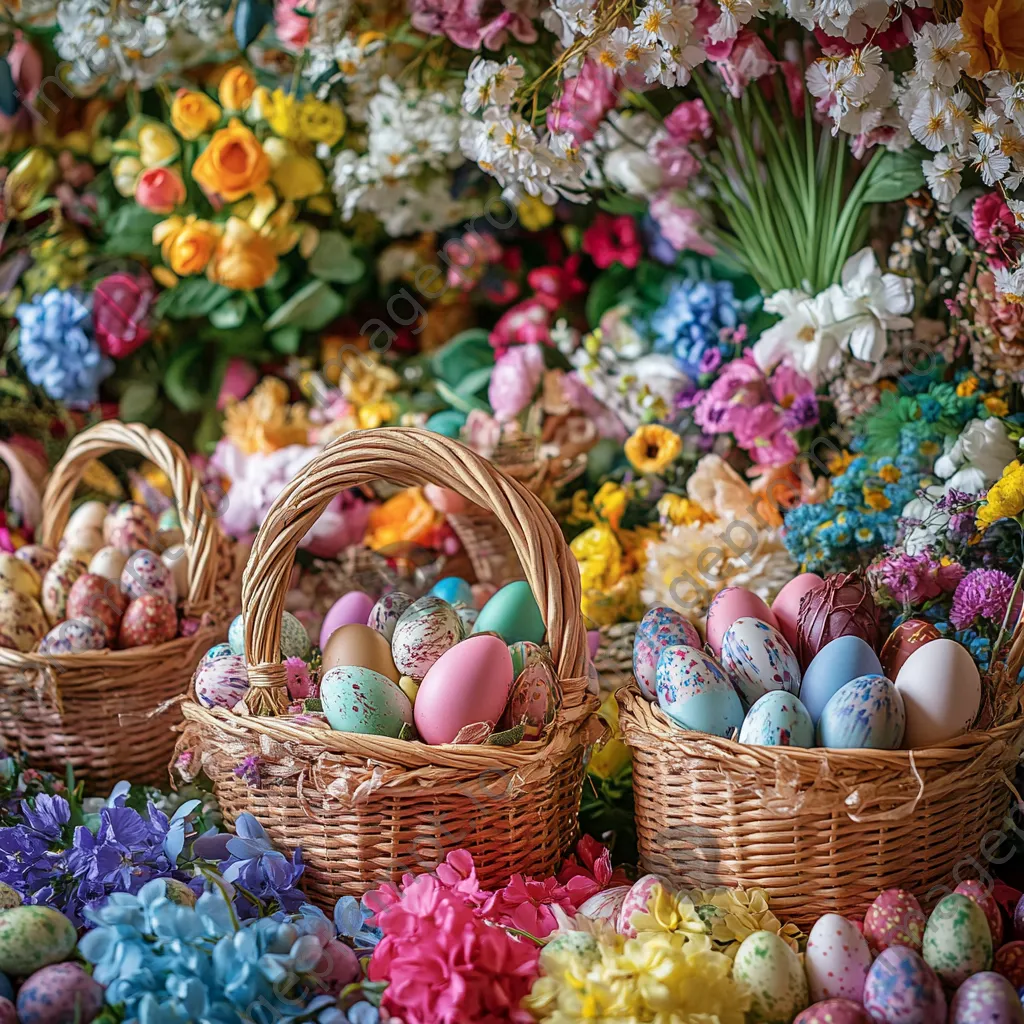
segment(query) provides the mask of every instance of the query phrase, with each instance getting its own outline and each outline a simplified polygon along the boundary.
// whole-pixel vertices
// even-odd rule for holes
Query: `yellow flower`
[[[224,412],[224,435],[244,454],[269,453],[290,445],[308,443],[310,426],[305,404],[289,404],[289,390],[287,384],[278,378],[266,377],[257,386],[249,397],[242,401],[231,400]]]
[[[376,354],[355,352],[348,348],[334,348],[325,342],[324,349],[324,362],[328,363],[343,396],[356,407],[380,402],[399,387],[400,379],[394,370],[380,362]]]
[[[803,933],[793,924],[783,925],[770,909],[767,893],[760,889],[745,890],[741,889],[720,888],[707,891],[695,890],[685,894],[697,908],[702,920],[707,922],[711,937],[717,948],[728,956],[733,957],[740,943],[755,931],[768,931],[781,937],[795,952],[799,952],[799,943]]]
[[[34,209],[46,195],[57,176],[57,167],[54,158],[43,149],[33,148],[28,150],[10,171],[3,184],[3,197],[7,215],[22,219],[31,215]]]
[[[313,142],[321,142],[330,147],[338,143],[343,136],[346,128],[346,119],[343,110],[338,106],[321,102],[310,94],[305,99],[299,111],[299,128],[303,137]]]
[[[1006,417],[1009,413],[1009,409],[1007,403],[1001,398],[994,395],[990,395],[983,400],[984,405],[990,414],[996,417]]]
[[[427,500],[420,488],[408,488],[389,499],[371,511],[364,541],[365,545],[375,551],[386,550],[400,543],[424,543],[429,539],[440,516]]]
[[[956,394],[960,397],[968,397],[972,395],[976,392],[979,385],[979,380],[975,375],[970,375],[960,382],[956,388]]]
[[[193,177],[206,192],[219,195],[228,202],[234,202],[254,192],[268,181],[271,171],[270,161],[254,134],[236,118],[227,127],[219,130],[214,134],[206,148],[193,165]]]
[[[1014,461],[1004,468],[1002,477],[989,489],[985,501],[978,510],[976,520],[978,528],[982,531],[1000,519],[1018,517],[1024,510],[1024,465]]]
[[[180,151],[178,140],[172,132],[164,125],[157,122],[149,122],[139,129],[138,135],[139,151],[139,157],[144,168],[166,165],[176,159]]]
[[[680,933],[703,937],[709,930],[689,895],[685,893],[676,893],[656,884],[651,892],[645,913],[641,912],[634,915],[633,924],[638,933],[655,932]]]
[[[295,212],[294,203],[286,202],[279,207],[267,220],[265,224],[260,230],[260,234],[269,241],[278,255],[284,255],[292,250],[302,237],[302,226],[294,224]]]
[[[847,470],[854,460],[854,453],[844,450],[830,456],[827,461],[827,467],[830,474],[834,476],[842,475]]]
[[[667,493],[658,501],[657,508],[659,516],[668,521],[670,525],[676,526],[709,523],[714,521],[714,517],[710,516],[700,505],[690,499],[676,493]]]
[[[965,0],[959,22],[963,40],[960,47],[970,55],[969,75],[979,78],[992,71],[1002,71],[1014,74],[1024,72],[1024,0]]]
[[[272,244],[240,219],[232,217],[228,221],[207,269],[207,275],[210,280],[233,290],[248,291],[263,287],[277,271],[278,258]]]
[[[882,467],[879,472],[879,476],[885,483],[897,483],[901,478],[902,474],[898,467],[892,464],[889,464]]]
[[[607,738],[595,746],[587,766],[588,773],[599,779],[609,779],[616,775],[629,763],[631,756],[629,747],[620,739],[618,723],[618,704],[613,694],[608,694],[598,712],[598,717],[605,722],[609,730]]]
[[[552,207],[544,203],[540,198],[526,195],[519,203],[517,207],[517,213],[520,224],[526,230],[532,232],[540,231],[550,226],[554,220],[554,211]]]
[[[226,71],[220,81],[218,88],[218,98],[223,108],[230,111],[241,111],[246,109],[252,99],[256,86],[255,78],[248,70],[241,66],[233,66]]]
[[[273,138],[265,140],[264,151],[268,156],[272,168],[271,181],[282,198],[287,200],[298,201],[317,195],[324,191],[326,180],[321,164],[314,158],[301,155],[292,144],[282,138]]]
[[[570,544],[570,549],[580,565],[582,589],[585,595],[590,590],[604,590],[614,585],[622,577],[622,550],[614,531],[608,524],[598,523],[574,538]]]
[[[863,487],[865,502],[869,508],[878,511],[883,511],[887,509],[891,506],[891,502],[882,491],[871,489]]]
[[[276,89],[269,95],[269,102],[265,117],[272,130],[280,137],[293,140],[301,137],[298,106],[294,96],[280,89]]]
[[[614,530],[618,528],[629,501],[629,496],[622,486],[611,481],[606,481],[595,495],[593,501],[594,507],[598,514],[608,522]]]
[[[382,426],[393,421],[397,414],[397,406],[392,402],[384,400],[360,406],[357,415],[360,429],[370,429]]]
[[[682,442],[679,436],[671,430],[663,426],[652,424],[639,427],[625,443],[625,453],[630,462],[638,472],[655,474],[663,472],[679,455],[682,449]]]
[[[185,139],[194,140],[212,129],[221,118],[221,110],[215,102],[203,93],[182,89],[177,94],[172,104],[170,117],[174,129]]]
[[[161,247],[162,260],[180,277],[201,274],[207,267],[220,240],[221,230],[219,226],[207,221],[198,219],[194,214],[185,218],[171,217],[157,225],[153,231],[153,242]]]
[[[134,197],[138,178],[144,168],[137,156],[127,155],[118,157],[112,165],[112,173],[114,186],[118,194],[126,198]]]

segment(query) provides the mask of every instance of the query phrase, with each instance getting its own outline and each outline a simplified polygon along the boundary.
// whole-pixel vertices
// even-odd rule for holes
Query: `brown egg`
[[[885,676],[894,681],[908,658],[918,649],[931,641],[941,637],[939,630],[932,624],[919,619],[908,619],[893,630],[883,645],[880,660]]]
[[[400,674],[394,663],[389,643],[383,635],[368,626],[357,624],[348,624],[340,627],[332,632],[323,649],[321,676],[331,669],[337,667],[363,667],[377,672],[398,684]]]

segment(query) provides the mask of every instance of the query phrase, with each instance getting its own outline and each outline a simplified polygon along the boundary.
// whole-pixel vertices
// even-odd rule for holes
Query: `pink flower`
[[[497,263],[503,255],[502,247],[492,235],[486,235],[472,231],[459,238],[446,243],[442,251],[444,259],[448,264],[448,284],[452,287],[465,291],[471,291],[492,264]]]
[[[185,186],[178,171],[168,167],[152,167],[144,170],[140,175],[136,185],[135,198],[139,205],[153,213],[164,215],[172,213],[176,207],[186,199]]]
[[[577,908],[594,894],[610,887],[629,883],[622,869],[612,869],[610,850],[591,836],[583,836],[577,844],[575,852],[569,856],[560,869],[557,879],[569,892]]]
[[[513,418],[529,405],[543,377],[544,369],[543,351],[538,344],[512,346],[499,356],[491,376],[488,393],[489,401],[499,424]]]
[[[777,64],[760,36],[744,28],[735,39],[716,44],[705,44],[708,56],[717,66],[725,84],[733,97],[739,98],[748,84],[770,74]]]
[[[590,140],[608,111],[614,107],[617,100],[617,81],[613,71],[588,58],[584,63],[578,75],[565,81],[562,90],[547,110],[547,126],[551,132],[569,132],[579,145]]]
[[[284,663],[287,675],[287,685],[289,696],[293,701],[315,696],[315,689],[307,663],[298,657],[288,657]]]
[[[698,160],[690,151],[685,143],[671,135],[658,138],[654,141],[652,154],[662,172],[662,185],[666,188],[684,188],[699,168]]]
[[[136,275],[122,272],[110,275],[99,282],[93,292],[93,322],[96,338],[103,353],[117,359],[126,357],[146,342],[150,336],[149,316],[155,297],[155,286],[148,274],[140,273]]]
[[[688,146],[699,139],[705,139],[711,136],[711,117],[704,103],[700,98],[679,103],[665,119],[664,126],[671,137]]]
[[[527,274],[527,283],[538,293],[538,297],[551,305],[552,310],[587,292],[587,285],[579,275],[581,260],[580,254],[574,254],[560,264],[552,264],[535,268]]]
[[[553,312],[559,304],[547,295],[536,295],[518,302],[508,309],[498,321],[489,336],[490,344],[500,352],[513,345],[546,343],[550,343],[550,330]]]
[[[494,893],[483,907],[483,911],[489,919],[506,927],[514,928],[539,938],[545,937],[557,927],[558,922],[550,907],[557,906],[570,915],[574,913],[577,905],[566,889],[553,878],[539,881],[516,873],[510,880],[508,885]]]
[[[241,358],[236,357],[229,360],[225,370],[217,400],[217,410],[223,410],[231,400],[241,400],[247,396],[256,385],[260,379],[258,371],[252,364]]]
[[[649,211],[659,230],[672,247],[678,251],[688,250],[709,256],[715,255],[716,249],[703,235],[703,223],[700,214],[694,209],[677,204],[673,190],[665,190],[657,194],[651,203]]]
[[[924,553],[916,555],[900,554],[890,556],[872,569],[872,575],[879,585],[887,589],[893,600],[904,605],[915,605],[939,596],[944,592],[938,578],[939,563],[929,555]]]
[[[504,45],[510,34],[523,44],[537,41],[537,32],[532,22],[526,15],[502,8],[488,0],[411,0],[409,7],[412,27],[429,35],[445,35],[463,49],[475,50],[480,48],[497,49]],[[493,17],[494,8],[502,11]]]
[[[276,0],[274,10],[275,33],[284,47],[292,52],[301,52],[307,47],[310,41],[312,18],[307,15],[316,11],[316,0]],[[308,12],[307,14],[297,13],[302,11]]]
[[[769,385],[775,401],[785,411],[784,418],[785,425],[788,429],[797,430],[814,425],[820,419],[815,389],[812,382],[787,363],[781,363],[774,371],[769,381]]]
[[[593,260],[599,268],[605,269],[617,262],[630,269],[635,268],[639,260],[642,250],[636,223],[633,218],[627,215],[614,216],[604,213],[598,213],[594,222],[582,235],[582,248]]]
[[[706,391],[701,394],[694,409],[694,421],[708,433],[738,433],[751,410],[771,401],[771,395],[763,373],[750,356],[731,361]]]
[[[1002,196],[999,192],[987,192],[976,200],[972,209],[972,228],[976,241],[988,255],[998,257],[997,261],[1001,266],[1011,254],[1012,241],[1020,236],[1014,217]]]
[[[14,115],[10,116],[0,114],[0,131],[4,132],[13,130],[20,125],[26,127],[31,116],[27,109],[34,99],[43,77],[43,61],[39,52],[18,32],[15,42],[8,52],[6,58],[20,104]]]
[[[799,447],[791,433],[785,430],[781,414],[773,405],[765,403],[748,412],[742,419],[735,433],[737,443],[747,451],[757,465],[780,465],[792,461],[799,452]]]

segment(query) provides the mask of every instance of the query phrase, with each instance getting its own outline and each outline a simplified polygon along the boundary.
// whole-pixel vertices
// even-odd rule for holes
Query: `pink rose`
[[[711,117],[704,103],[700,98],[679,103],[665,119],[664,125],[670,136],[682,143],[688,145],[699,139],[711,137]]]
[[[259,381],[259,373],[249,362],[240,358],[232,358],[227,365],[218,395],[217,402],[217,410],[223,410],[231,400],[240,400],[246,397]]]
[[[652,153],[662,172],[662,185],[666,188],[684,188],[699,168],[698,161],[682,141],[671,136],[662,136],[655,141]]]
[[[672,247],[678,251],[688,250],[709,256],[715,255],[715,247],[704,237],[702,218],[696,210],[685,206],[677,205],[672,190],[659,192],[650,205],[650,214],[657,225],[659,230]]]
[[[488,395],[497,422],[505,422],[512,419],[528,406],[541,382],[544,371],[544,357],[540,345],[531,344],[512,347],[498,358],[491,377]]]
[[[516,303],[505,312],[492,330],[489,339],[491,345],[500,352],[515,344],[550,343],[550,329],[553,312],[558,306],[558,301],[552,296],[542,293]]]
[[[777,64],[761,38],[752,31],[744,29],[735,39],[706,46],[709,58],[716,64],[726,86],[733,97],[739,98],[748,84],[770,74]]]
[[[8,52],[6,58],[21,105],[12,117],[0,114],[0,131],[11,131],[20,124],[24,125],[30,116],[25,108],[34,99],[43,77],[43,60],[38,51],[24,37],[19,37]]]
[[[565,80],[564,87],[547,111],[547,126],[551,132],[569,132],[579,145],[592,138],[598,126],[617,100],[616,76],[611,70],[588,59],[584,63],[578,76]]]
[[[185,186],[179,173],[172,168],[152,167],[142,172],[136,185],[135,198],[139,205],[153,213],[164,215],[172,213],[177,206],[185,200],[186,196]]]
[[[285,48],[293,52],[302,52],[309,43],[311,30],[312,18],[299,12],[314,13],[316,6],[316,0],[276,0],[274,11],[275,33]]]
[[[156,292],[154,283],[148,274],[140,273],[136,275],[122,272],[110,275],[99,282],[93,292],[92,318],[97,341],[103,354],[119,359],[128,356],[147,341],[151,333],[148,321]]]

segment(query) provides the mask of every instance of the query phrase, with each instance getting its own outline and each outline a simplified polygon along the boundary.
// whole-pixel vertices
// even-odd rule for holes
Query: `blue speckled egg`
[[[776,628],[756,618],[744,617],[735,621],[723,634],[721,649],[721,665],[748,705],[752,705],[769,691],[782,690],[795,694],[799,691],[801,678],[798,660],[791,647]]]
[[[298,657],[307,662],[312,654],[312,644],[304,626],[294,615],[286,611],[282,615],[281,638],[281,654],[282,660],[292,657]],[[231,622],[228,633],[228,643],[232,654],[244,655],[244,624],[242,615],[238,615]]]
[[[104,649],[108,646],[106,626],[95,617],[80,617],[63,621],[54,626],[40,641],[39,654],[60,656]]]
[[[874,749],[892,750],[900,748],[905,726],[905,714],[902,699],[892,682],[879,675],[866,675],[847,683],[836,692],[823,709],[818,725],[817,736],[819,746],[841,749]]]
[[[1024,1008],[1019,997],[1010,982],[1000,974],[993,972],[981,972],[965,980],[957,990],[950,1007],[949,1024],[1024,1024]]]
[[[633,671],[639,688],[644,697],[652,702],[657,700],[656,689],[656,670],[662,652],[669,646],[689,646],[699,650],[702,646],[699,634],[693,624],[675,610],[664,606],[658,606],[648,610],[636,630],[633,652]]]
[[[459,577],[452,576],[442,578],[436,582],[430,590],[429,594],[439,597],[450,604],[455,605],[461,604],[470,606],[474,604],[472,589],[467,581]]]
[[[680,645],[667,648],[660,657],[656,672],[656,689],[658,704],[671,720],[684,728],[724,737],[741,728],[744,715],[740,699],[722,669],[713,659],[692,647]]]
[[[20,1024],[89,1024],[98,1014],[104,1003],[104,989],[80,965],[73,963],[60,963],[43,968],[27,979],[19,990],[16,1007]]]
[[[213,646],[203,655],[202,662],[212,661],[234,654],[229,643],[223,642]]]
[[[784,690],[771,690],[755,703],[745,717],[739,735],[739,742],[747,745],[810,747],[814,746],[814,728],[807,710],[796,696]]]
[[[874,1020],[886,1024],[941,1024],[946,1018],[946,1000],[938,978],[922,957],[910,948],[896,945],[885,949],[873,963],[866,978],[862,1000],[865,1008]]]
[[[416,680],[422,680],[432,665],[448,650],[464,638],[464,633],[462,624],[455,609],[442,599],[432,595],[427,595],[417,600],[403,613],[395,627],[392,639],[392,652],[395,664],[401,674]]]
[[[382,634],[391,643],[397,623],[406,610],[412,605],[413,599],[404,593],[397,591],[382,596],[371,609],[366,624]]]
[[[408,698],[396,684],[379,673],[363,667],[339,666],[328,671],[321,680],[320,695],[324,712],[332,729],[338,731],[398,738],[404,724],[413,724],[413,707]]]
[[[812,660],[806,670],[798,693],[816,725],[826,704],[842,686],[854,679],[869,675],[883,675],[882,667],[876,654],[862,638],[855,636],[841,636],[825,645]]]
[[[206,707],[219,707],[231,709],[247,694],[249,683],[244,656],[230,654],[216,659],[201,661],[195,672],[194,686],[197,699]]]

